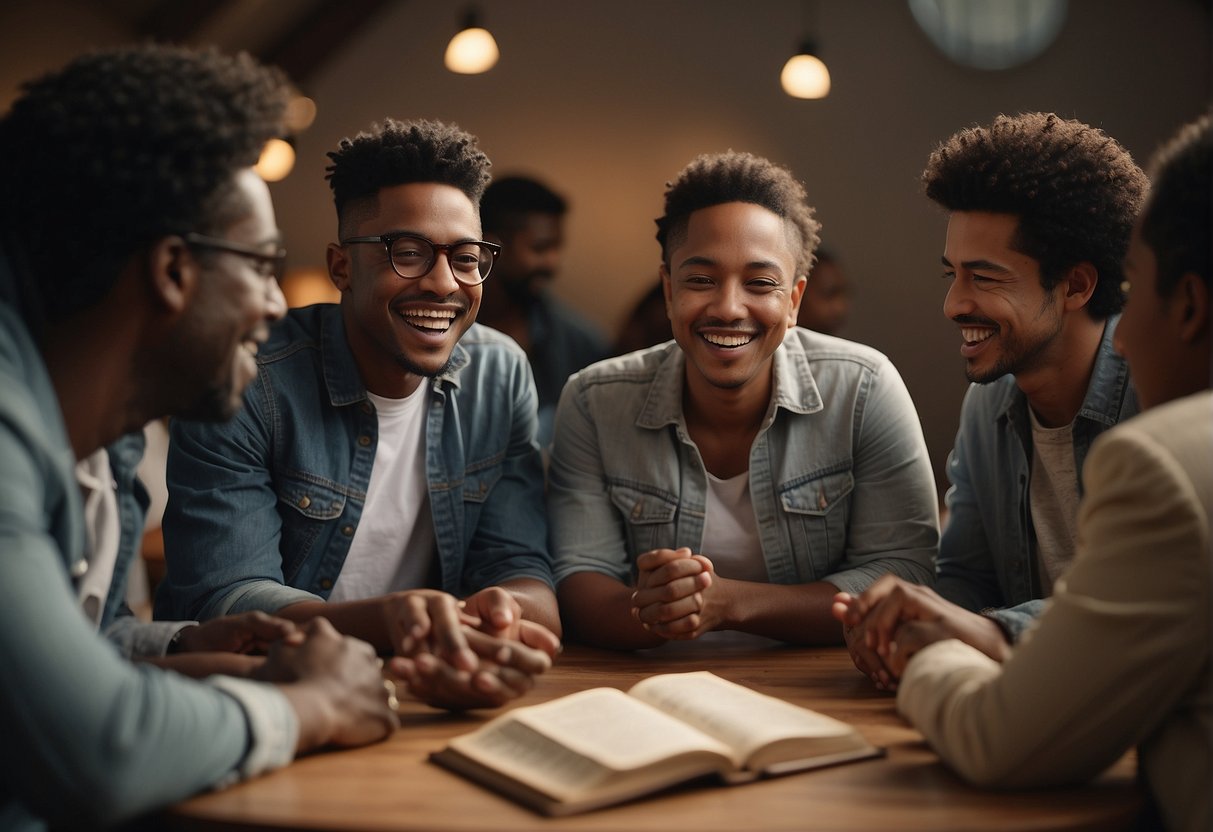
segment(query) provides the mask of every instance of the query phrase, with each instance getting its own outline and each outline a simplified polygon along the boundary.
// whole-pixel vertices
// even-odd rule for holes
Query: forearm
[[[831,613],[833,597],[839,590],[833,585],[823,581],[797,585],[784,585],[738,581],[714,577],[714,589],[722,594],[722,623],[717,629],[737,630],[796,644],[834,645],[843,643],[842,628]]]
[[[395,653],[389,630],[389,618],[384,609],[388,596],[380,596],[375,598],[344,602],[306,601],[291,604],[275,611],[274,615],[302,624],[318,617],[324,617],[342,634],[355,637],[371,644],[381,653]]]
[[[664,644],[666,640],[646,631],[632,613],[631,599],[634,588],[600,573],[580,572],[570,576],[559,585],[558,594],[563,621],[567,626],[570,638],[592,646],[624,650],[651,648]]]
[[[556,595],[548,585],[536,579],[522,578],[503,582],[499,585],[511,594],[521,607],[523,618],[542,625],[558,637],[562,636],[561,620]]]
[[[243,678],[251,675],[264,661],[265,657],[225,652],[199,652],[153,657],[140,657],[136,660],[197,679],[203,679],[212,675],[223,675]]]

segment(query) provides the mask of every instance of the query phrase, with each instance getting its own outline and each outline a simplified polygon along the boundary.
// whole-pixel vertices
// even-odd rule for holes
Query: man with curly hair
[[[1207,114],[1181,130],[1154,158],[1149,197],[1133,231],[1123,269],[1129,282],[1127,305],[1114,340],[1131,367],[1145,413],[1105,432],[1094,443],[1084,465],[1085,482],[1074,558],[1031,632],[1000,665],[971,644],[946,637],[947,604],[925,588],[880,581],[857,599],[840,598],[838,614],[852,620],[866,619],[878,650],[901,677],[897,706],[960,775],[976,784],[1002,788],[1032,788],[1077,783],[1092,778],[1136,745],[1139,770],[1151,798],[1135,829],[1209,830],[1213,821],[1211,738],[1213,734],[1213,668],[1210,573],[1213,560],[1213,314],[1213,131]]]
[[[367,639],[380,650],[408,658],[411,692],[435,705],[450,707],[497,705],[526,691],[558,646],[559,620],[552,586],[534,387],[525,354],[507,337],[475,323],[484,279],[489,278],[499,247],[481,240],[478,203],[489,179],[489,162],[472,136],[454,126],[432,121],[400,122],[389,119],[330,152],[329,182],[335,196],[339,241],[327,247],[328,269],[341,301],[292,310],[257,355],[258,372],[237,418],[226,424],[174,422],[167,469],[169,500],[163,523],[168,571],[156,599],[156,616],[207,618],[255,609],[300,622],[324,615],[341,631]],[[503,637],[511,647],[482,664],[477,645],[496,645]],[[418,622],[434,616],[436,648],[430,652]],[[462,598],[458,613],[444,602],[448,592]]]
[[[935,149],[923,174],[927,196],[950,212],[942,265],[950,284],[943,311],[958,327],[969,388],[962,407],[958,434],[948,462],[947,522],[941,539],[936,588],[942,597],[975,614],[949,618],[955,629],[999,660],[1036,616],[1072,557],[1084,459],[1097,435],[1139,411],[1126,363],[1114,350],[1113,339],[1124,298],[1122,262],[1147,185],[1145,176],[1124,148],[1097,128],[1052,114],[1028,113],[958,132]],[[893,686],[894,676],[873,653],[859,651],[855,663],[881,687]]]
[[[797,312],[818,240],[818,225],[801,186],[787,170],[751,154],[731,152],[696,158],[666,190],[665,215],[657,221],[662,257],[660,272],[675,341],[613,359],[574,375],[566,385],[557,413],[549,482],[549,511],[562,615],[573,635],[592,644],[629,650],[731,630],[794,643],[839,644],[844,635],[829,609],[838,589],[863,588],[888,571],[910,581],[930,581],[938,538],[936,499],[925,442],[908,391],[889,359],[870,348],[796,327]]]
[[[126,662],[97,631],[116,610],[80,608],[86,585],[105,598],[111,584],[119,588],[141,525],[117,500],[138,503],[143,492],[133,481],[133,460],[107,460],[104,448],[166,413],[213,419],[230,416],[255,371],[253,354],[286,307],[274,276],[283,258],[268,188],[251,169],[265,141],[277,133],[285,104],[285,79],[248,59],[158,46],[92,53],[28,85],[0,124],[0,152],[8,162],[0,195],[0,352],[0,586],[0,710],[6,717],[0,753],[0,825],[7,829],[106,828],[197,792],[284,765],[294,754],[328,745],[357,745],[387,736],[397,725],[373,649],[319,621],[303,628],[263,616],[238,618],[227,634],[269,646],[269,658],[252,660],[250,679],[214,675],[203,684],[153,666]],[[76,463],[95,462],[98,488],[84,499],[76,478]]]

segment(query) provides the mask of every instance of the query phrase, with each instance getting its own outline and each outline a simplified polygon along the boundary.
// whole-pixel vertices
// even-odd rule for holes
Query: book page
[[[828,739],[849,737],[857,733],[847,724],[735,684],[706,671],[652,676],[635,685],[628,693],[690,724],[733,748],[743,760],[765,745],[788,738],[822,738],[826,747],[838,747]]]
[[[643,768],[680,755],[703,751],[720,756],[724,768],[733,757],[732,750],[688,725],[612,688],[594,688],[538,705],[516,709],[494,719],[482,728],[451,740],[450,747],[483,764],[503,771],[561,800],[592,788],[616,771]]]

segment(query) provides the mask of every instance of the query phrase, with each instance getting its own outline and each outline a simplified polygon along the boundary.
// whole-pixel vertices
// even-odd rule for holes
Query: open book
[[[610,805],[706,775],[716,775],[725,782],[734,783],[883,755],[883,751],[870,745],[852,726],[703,672],[655,675],[638,683],[626,693],[613,688],[593,688],[538,705],[514,709],[495,718],[476,730],[452,740],[446,748],[431,755],[430,759],[547,815],[564,815]]]

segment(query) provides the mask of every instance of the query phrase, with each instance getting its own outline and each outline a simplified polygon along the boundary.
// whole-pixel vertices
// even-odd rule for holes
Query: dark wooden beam
[[[324,2],[303,18],[281,38],[265,49],[259,57],[266,62],[279,66],[297,83],[305,86],[308,79],[358,31],[369,23],[384,7],[403,0],[342,0],[338,2]]]

